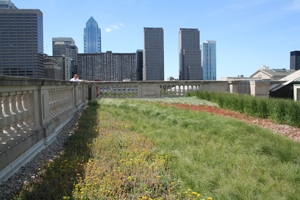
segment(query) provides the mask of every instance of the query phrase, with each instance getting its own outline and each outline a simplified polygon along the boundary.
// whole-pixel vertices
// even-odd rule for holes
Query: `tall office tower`
[[[294,51],[290,52],[290,69],[299,70],[300,70],[300,51]]]
[[[136,53],[112,53],[110,50],[105,53],[83,54],[78,54],[78,74],[81,79],[92,81],[96,80],[107,81],[122,81],[125,79],[129,79],[132,81],[137,81],[137,76],[136,71],[137,73],[136,60]]]
[[[164,80],[164,43],[163,28],[145,28],[144,26],[144,41],[143,62],[143,80]]]
[[[9,0],[0,0],[0,9],[19,9]]]
[[[136,53],[136,58],[137,74],[137,81],[142,81],[143,79],[143,50],[137,50]]]
[[[59,37],[57,38],[52,38],[53,56],[59,56],[64,55],[68,60],[68,58],[72,59],[71,72],[70,76],[73,77],[73,75],[77,73],[77,63],[78,59],[77,55],[78,53],[78,49],[76,45],[75,46],[75,42],[72,38],[66,37]],[[65,76],[62,76],[66,78],[68,81],[70,78]]]
[[[201,44],[201,62],[203,69],[203,80],[216,80],[216,41],[206,41],[202,43]]]
[[[101,53],[101,31],[99,27],[98,28],[98,24],[93,17],[89,17],[91,18],[86,22],[86,28],[84,28],[84,53]]]
[[[179,33],[179,80],[202,80],[203,78],[202,74],[201,59],[201,54],[199,44],[200,46],[200,33],[198,29],[194,29],[180,28]]]
[[[60,67],[55,59],[53,59],[53,57],[46,55],[44,55],[44,60],[45,74],[45,78],[60,80],[63,80],[62,73],[62,68]]]
[[[43,14],[40,10],[36,9],[0,9],[0,75],[21,76],[26,76],[36,78],[44,78],[43,41]]]
[[[74,74],[72,74],[72,67],[74,66],[73,59],[69,58],[71,57],[67,57],[64,55],[59,55],[55,56],[47,56],[54,59],[55,61],[56,59],[57,64],[61,69],[61,74],[62,80],[66,80],[68,81],[72,78]]]

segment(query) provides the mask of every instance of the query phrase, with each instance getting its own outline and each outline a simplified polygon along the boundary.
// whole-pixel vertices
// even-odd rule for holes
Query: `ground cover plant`
[[[222,92],[206,91],[197,91],[195,92],[188,92],[186,96],[195,96],[201,99],[213,102],[218,104],[222,108],[231,110],[257,117],[266,119],[270,119],[280,124],[284,123],[293,126],[300,127],[300,103],[292,100],[287,99],[265,98],[257,97],[253,97],[249,95],[243,95],[227,93]]]
[[[53,161],[47,163],[46,161],[36,180],[32,183],[24,185],[21,192],[14,199],[200,199],[200,194],[189,189],[181,193],[180,182],[176,176],[169,169],[170,156],[167,154],[159,154],[154,152],[155,146],[150,139],[146,135],[131,131],[130,124],[126,121],[121,121],[117,119],[104,109],[99,108],[99,104],[95,101],[89,102],[89,108],[85,110],[80,118],[78,128],[66,144],[67,148],[64,152]]]
[[[221,117],[203,112],[196,112],[185,109],[179,109],[169,106],[132,100],[102,99],[98,101],[103,111],[108,112],[122,121],[126,121],[130,126],[130,130],[137,133],[142,133],[148,137],[155,145],[155,153],[170,156],[169,165],[170,170],[174,173],[180,182],[180,190],[183,191],[191,190],[206,197],[211,196],[215,199],[300,199],[299,195],[300,191],[300,144],[285,137],[274,133],[262,128],[234,119]]]
[[[300,187],[300,144],[282,136],[261,128],[235,119],[227,118],[203,112],[196,112],[186,109],[181,109],[156,103],[148,103],[132,99],[101,99],[89,102],[89,108],[85,110],[80,118],[78,128],[66,144],[68,148],[52,162],[46,162],[35,182],[24,185],[22,190],[15,199],[179,199],[221,199],[299,199]]]

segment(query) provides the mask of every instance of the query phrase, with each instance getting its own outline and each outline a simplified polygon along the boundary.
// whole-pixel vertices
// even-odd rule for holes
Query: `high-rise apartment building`
[[[84,28],[84,53],[101,53],[101,31],[99,27],[98,28],[98,24],[93,17],[89,17],[91,18],[86,22],[86,28]]]
[[[201,46],[201,62],[203,69],[203,80],[216,80],[216,41],[206,41],[202,43],[201,42],[200,48]]]
[[[112,53],[110,50],[105,53],[83,54],[78,54],[78,74],[81,79],[92,81],[96,80],[107,81],[122,81],[125,79],[129,79],[132,81],[136,81],[137,79],[136,55],[136,53]]]
[[[184,28],[180,28],[179,33],[179,80],[203,80],[201,62],[200,41],[200,33],[198,29]]]
[[[290,52],[290,69],[299,70],[300,70],[300,51],[294,51]]]
[[[164,80],[164,39],[163,28],[148,28],[144,27],[144,41],[143,62],[143,80]]]
[[[26,76],[36,78],[44,78],[44,71],[43,48],[43,14],[40,10],[36,9],[0,9],[0,75],[21,76]]]
[[[75,42],[72,38],[66,37],[59,37],[57,38],[52,38],[52,42],[53,56],[59,56],[63,55],[68,59],[72,59],[71,72],[71,77],[73,77],[73,75],[77,73],[77,65],[78,59],[77,55],[78,53],[78,49],[76,45],[75,46]],[[71,78],[67,77],[66,80],[68,80]],[[64,77],[66,77],[65,74]]]
[[[19,9],[9,0],[0,0],[0,9]]]

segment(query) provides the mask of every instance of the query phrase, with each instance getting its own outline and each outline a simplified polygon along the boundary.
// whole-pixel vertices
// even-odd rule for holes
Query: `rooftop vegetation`
[[[34,183],[25,185],[16,199],[159,199],[282,199],[299,199],[300,187],[300,144],[285,137],[254,125],[248,124],[239,120],[202,112],[196,112],[186,109],[180,109],[170,106],[130,99],[102,99],[91,101],[88,107],[82,114],[79,121],[79,128],[66,144],[67,149],[51,163],[46,162],[38,178]],[[190,99],[182,98],[182,101],[191,101]],[[191,100],[197,102],[196,98]]]

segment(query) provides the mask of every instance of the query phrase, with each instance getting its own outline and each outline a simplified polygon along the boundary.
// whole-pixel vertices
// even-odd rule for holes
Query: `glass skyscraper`
[[[40,10],[36,9],[0,9],[0,75],[19,76],[26,76],[36,78],[44,78],[43,49],[43,14]]]
[[[216,80],[216,41],[206,41],[200,44],[201,51],[201,62],[203,69],[203,80]]]
[[[99,27],[98,28],[98,24],[93,17],[89,17],[91,18],[86,22],[86,28],[84,28],[84,53],[101,53],[101,31]]]
[[[164,80],[164,45],[163,28],[144,28],[144,42],[143,63],[143,80]]]
[[[198,29],[182,28],[180,28],[179,33],[179,80],[202,80],[201,55],[200,50],[200,33]]]

